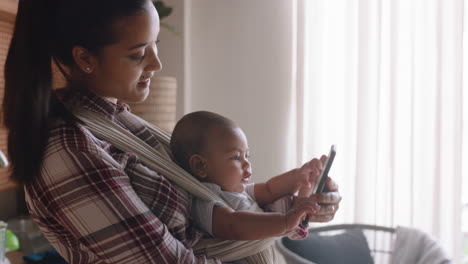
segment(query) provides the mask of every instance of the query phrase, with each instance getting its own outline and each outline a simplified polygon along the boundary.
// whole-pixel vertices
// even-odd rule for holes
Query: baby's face
[[[205,155],[207,162],[207,174],[206,181],[219,185],[223,191],[234,192],[238,192],[239,193],[244,191],[244,184],[248,183],[251,176],[251,165],[249,161],[249,150],[246,136],[240,128],[214,128],[209,137]]]

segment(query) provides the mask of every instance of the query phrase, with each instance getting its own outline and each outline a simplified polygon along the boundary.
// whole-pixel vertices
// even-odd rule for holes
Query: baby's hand
[[[311,198],[307,197],[307,198],[296,197],[293,206],[288,212],[285,216],[285,228],[286,232],[290,231],[298,226],[307,215],[310,218],[318,212],[320,208],[315,199],[316,198]]]
[[[306,197],[310,195],[312,189],[315,185],[320,174],[322,167],[322,162],[318,159],[312,159],[312,160],[304,164],[302,167],[295,170],[295,175],[297,186],[296,192],[299,189],[298,197]]]

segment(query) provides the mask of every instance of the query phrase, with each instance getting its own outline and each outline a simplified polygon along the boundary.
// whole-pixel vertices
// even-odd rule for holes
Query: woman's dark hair
[[[5,65],[5,93],[3,102],[4,122],[8,130],[8,152],[12,167],[12,179],[19,183],[26,183],[33,179],[39,173],[48,139],[48,129],[49,119],[54,116],[70,116],[63,105],[56,99],[52,89],[52,59],[73,69],[74,63],[72,52],[72,46],[82,46],[97,56],[103,47],[119,41],[114,30],[114,25],[117,20],[143,12],[147,7],[149,0],[20,0],[13,34]]]

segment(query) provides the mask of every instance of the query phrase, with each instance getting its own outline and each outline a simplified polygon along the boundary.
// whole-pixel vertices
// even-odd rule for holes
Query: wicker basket
[[[149,97],[146,100],[140,103],[133,104],[129,104],[132,112],[133,113],[141,117],[147,121],[155,125],[168,132],[172,132],[176,121],[176,107],[177,85],[176,78],[168,76],[154,76],[151,80]]]
[[[394,242],[396,238],[396,230],[393,228],[372,225],[358,224],[344,224],[340,225],[333,225],[309,229],[309,233],[323,237],[332,236],[343,233],[349,230],[358,229],[362,231],[368,246],[374,263],[382,264],[391,263],[391,258],[392,258]],[[283,241],[285,238],[276,241],[276,245],[279,251],[283,256],[288,264],[315,264],[315,263],[304,258],[286,247]],[[351,258],[347,263],[355,263]],[[336,254],[340,254],[340,252],[336,252]]]

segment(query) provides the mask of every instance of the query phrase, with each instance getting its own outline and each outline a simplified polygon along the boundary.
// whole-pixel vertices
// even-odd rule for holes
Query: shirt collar
[[[129,111],[129,106],[124,103],[119,101],[116,103],[111,102],[97,95],[91,91],[86,89],[72,88],[67,88],[56,89],[57,96],[68,109],[72,111],[72,109],[77,108],[83,108],[100,114],[112,120],[118,114],[125,110]]]

